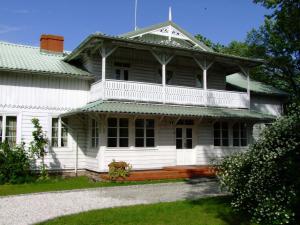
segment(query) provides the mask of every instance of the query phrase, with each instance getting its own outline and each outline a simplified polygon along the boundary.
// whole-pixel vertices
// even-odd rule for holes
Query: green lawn
[[[107,209],[95,210],[78,214],[58,218],[48,221],[40,224],[47,225],[77,225],[137,225],[251,225],[245,218],[246,217],[236,215],[231,209],[229,205],[230,197],[216,197],[214,198],[208,198],[195,201],[183,201],[168,203],[161,203],[149,205],[142,205]]]
[[[119,186],[154,183],[176,182],[183,181],[183,179],[171,180],[164,180],[133,182],[97,182],[91,181],[88,177],[82,176],[77,177],[69,178],[53,177],[46,181],[38,181],[30,183],[22,184],[14,184],[0,185],[0,196],[11,195],[31,193],[42,192],[53,191],[70,190],[74,189],[93,188],[100,187]]]

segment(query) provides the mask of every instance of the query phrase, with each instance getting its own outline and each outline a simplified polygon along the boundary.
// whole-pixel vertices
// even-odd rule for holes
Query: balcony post
[[[163,103],[165,103],[166,95],[166,65],[164,62],[162,65],[162,78],[163,94]]]
[[[102,89],[102,100],[105,100],[106,96],[106,83],[106,58],[112,54],[118,47],[117,46],[110,49],[108,49],[103,43],[100,49],[100,53],[102,57],[102,67],[101,71]]]
[[[241,66],[239,66],[242,72],[246,77],[247,81],[247,94],[248,104],[248,108],[249,110],[251,105],[250,102],[250,77],[249,68],[245,68]]]
[[[201,61],[199,60],[195,57],[193,57],[195,61],[202,70],[203,74],[202,80],[203,78],[203,85],[204,95],[205,107],[208,103],[208,99],[207,82],[207,73],[208,69],[212,66],[214,62],[213,61],[211,62],[207,65],[207,60],[205,59]]]

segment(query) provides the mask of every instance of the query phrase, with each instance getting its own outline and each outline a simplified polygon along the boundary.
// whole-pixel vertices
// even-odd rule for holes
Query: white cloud
[[[10,11],[13,13],[18,14],[28,14],[32,11],[25,9],[15,9]]]
[[[4,34],[7,33],[21,30],[21,28],[19,27],[10,26],[6,25],[0,24],[0,34]]]

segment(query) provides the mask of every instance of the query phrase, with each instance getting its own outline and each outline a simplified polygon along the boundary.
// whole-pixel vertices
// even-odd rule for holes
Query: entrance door
[[[177,165],[191,165],[195,164],[195,151],[193,148],[193,128],[189,127],[177,127],[176,130],[176,139],[177,159]]]

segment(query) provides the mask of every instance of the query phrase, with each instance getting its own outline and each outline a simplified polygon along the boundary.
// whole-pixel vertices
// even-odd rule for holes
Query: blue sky
[[[0,40],[17,43],[33,45],[39,46],[39,38],[42,33],[51,34],[58,34],[65,37],[65,50],[72,50],[88,35],[97,31],[103,33],[116,35],[131,31],[134,27],[134,0],[53,0],[49,1],[33,0],[20,1],[18,0],[2,0],[0,10]],[[255,4],[250,0],[138,0],[138,4],[137,23],[139,28],[166,21],[168,18],[168,7],[172,6],[173,21],[189,32],[195,34],[199,33],[216,42],[226,44],[233,40],[244,40],[248,31],[261,25],[264,19],[264,15],[270,13],[265,8]]]

